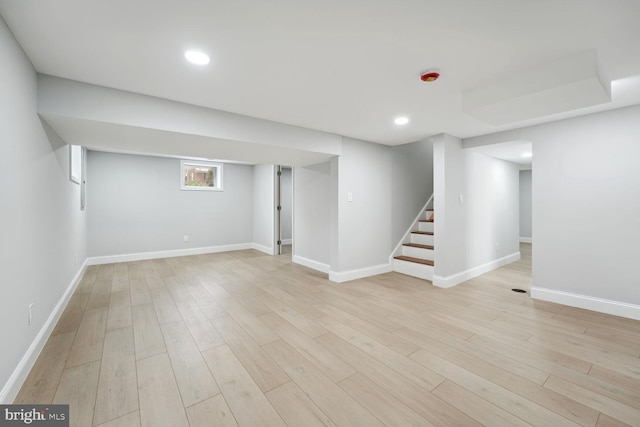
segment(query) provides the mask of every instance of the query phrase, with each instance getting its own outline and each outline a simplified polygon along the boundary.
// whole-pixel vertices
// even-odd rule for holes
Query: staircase
[[[423,279],[432,281],[434,273],[434,212],[432,208],[426,208],[432,202],[433,195],[427,203],[424,210],[420,213],[418,217],[414,222],[402,241],[394,251],[393,264],[394,271]]]

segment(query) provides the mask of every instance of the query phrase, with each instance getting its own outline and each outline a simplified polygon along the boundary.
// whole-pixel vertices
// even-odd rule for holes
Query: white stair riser
[[[433,246],[434,244],[434,237],[435,236],[431,235],[411,234],[410,241],[411,239],[411,243],[429,245]]]
[[[395,259],[394,260],[394,271],[404,274],[423,279],[432,281],[433,279],[434,271],[433,266],[431,266]]]
[[[402,246],[402,255],[408,256],[416,258],[424,259],[434,261],[434,251],[431,249],[418,248],[409,246]]]
[[[419,222],[419,231],[433,232],[434,230],[434,223],[432,222]]]

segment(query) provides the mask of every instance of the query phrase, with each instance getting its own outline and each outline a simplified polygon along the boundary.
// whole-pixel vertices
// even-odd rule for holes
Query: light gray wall
[[[535,164],[533,204],[533,226],[536,231],[536,241],[533,247],[534,271],[533,286],[640,305],[640,271],[637,267],[638,243],[640,239],[640,169],[637,162],[640,157],[640,106],[570,120],[565,124],[557,123],[549,127],[545,138],[534,139]]]
[[[439,135],[434,141],[435,193],[435,273],[441,277],[446,277],[467,271],[512,254],[519,252],[519,171],[515,164],[463,150],[459,139],[448,135]]]
[[[391,193],[391,164],[390,147],[349,138],[343,138],[342,154],[338,160],[339,174],[338,191],[338,265],[331,264],[331,269],[335,272],[345,272],[387,264],[391,249],[391,214],[392,210]],[[348,193],[352,193],[353,201],[347,201]]]
[[[464,201],[467,213],[467,268],[473,268],[507,256],[519,253],[519,171],[518,166],[513,163],[470,152],[465,152],[467,159],[466,199]]]
[[[294,218],[294,240],[293,247],[294,255],[324,265],[327,270],[330,263],[331,225],[330,209],[332,204],[331,189],[331,162],[325,162],[320,164],[294,168],[294,201],[295,205],[293,210]]]
[[[331,218],[330,214],[331,200],[331,162],[327,162],[314,165],[294,168],[295,183],[293,187],[293,200],[295,204],[293,211],[294,218],[293,222],[295,239],[293,243],[294,255],[322,264],[328,268],[331,261],[330,255],[331,233]]]
[[[520,237],[530,239],[532,236],[532,170],[525,170],[519,173],[520,208]]]
[[[435,262],[434,273],[440,276],[445,277],[467,270],[467,253],[466,249],[467,239],[467,218],[465,206],[459,203],[459,195],[466,196],[466,156],[460,145],[460,140],[449,135],[440,135],[434,138],[434,212],[435,216],[434,229]]]
[[[329,236],[330,246],[330,260],[329,271],[332,266],[338,266],[340,261],[339,258],[339,241],[340,195],[340,178],[339,174],[340,168],[340,158],[335,156],[329,163],[329,196],[330,200],[329,207],[329,217],[330,221],[329,228],[330,238]]]
[[[640,301],[640,271],[637,267],[637,249],[640,238],[640,169],[637,162],[640,157],[640,105],[471,139],[468,143],[476,145],[522,139],[531,140],[533,145],[535,171],[532,175],[533,199],[532,225],[536,232],[533,248],[533,286],[548,290],[638,305]]]
[[[223,164],[224,191],[180,191],[180,159],[118,154],[88,151],[87,199],[89,245],[89,255],[94,257],[252,243],[253,184],[253,167],[245,165]],[[189,242],[182,241],[184,234],[189,236]]]
[[[389,256],[433,191],[433,141],[423,141],[394,148],[349,138],[342,138],[342,155],[319,165],[295,168],[294,201],[294,251],[296,255],[328,266],[337,280],[343,280],[341,274],[388,264]],[[347,201],[349,192],[354,200]]]
[[[281,238],[284,240],[292,240],[292,221],[293,203],[292,199],[293,195],[292,168],[283,168],[281,178],[281,204],[282,208],[281,213]]]
[[[254,166],[253,183],[254,190],[253,197],[253,242],[261,246],[263,250],[274,253],[275,245],[275,165],[262,164]]]
[[[0,354],[0,403],[11,403],[24,377],[13,377],[13,384],[7,383],[41,330],[46,341],[48,331],[43,330],[50,315],[86,259],[86,232],[85,215],[80,210],[80,186],[69,181],[69,147],[42,124],[37,115],[36,100],[36,72],[5,24],[0,18],[0,99],[0,138],[3,150],[0,160],[0,210],[2,217],[0,225],[0,340],[2,347]],[[28,326],[28,306],[34,302],[32,326]],[[22,373],[26,375],[31,365],[27,365]]]
[[[391,232],[391,242],[392,248],[398,244],[415,219],[433,192],[433,144],[431,139],[392,147],[391,152],[391,202],[393,207],[392,211]]]

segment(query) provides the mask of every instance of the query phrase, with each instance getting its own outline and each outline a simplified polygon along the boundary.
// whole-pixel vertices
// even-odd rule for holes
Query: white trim
[[[389,257],[389,264],[393,264],[393,260],[395,256],[399,255],[401,247],[404,243],[408,242],[410,238],[410,234],[414,229],[415,224],[416,224],[422,215],[424,215],[427,207],[430,204],[434,197],[434,192],[432,194],[414,220],[410,225],[408,229],[405,233],[402,238],[394,249]]]
[[[433,281],[433,285],[443,288],[449,288],[485,273],[520,259],[520,252],[516,252],[499,259],[491,261],[487,263],[446,277],[440,276],[434,274]]]
[[[519,239],[520,243],[532,243],[532,238],[530,237],[522,237],[522,235]]]
[[[328,264],[322,263],[306,258],[300,256],[294,255],[292,258],[292,262],[324,273],[329,273],[330,267]]]
[[[273,247],[268,247],[260,244],[254,243],[253,243],[250,248],[254,249],[267,254],[271,255],[275,255],[275,253]]]
[[[329,271],[329,280],[339,283],[371,276],[387,273],[393,271],[393,264],[389,263],[370,267],[342,272]]]
[[[581,308],[594,311],[637,320],[640,320],[640,305],[637,305],[610,300],[584,295],[576,294],[539,287],[531,287],[531,297],[535,299]]]
[[[88,265],[87,259],[83,264],[72,280],[40,330],[24,355],[12,373],[8,380],[0,391],[0,404],[11,404],[15,399],[27,376],[34,365],[47,341],[80,281]]]
[[[282,245],[291,245],[292,243],[292,239],[284,239],[280,242],[282,242]]]
[[[70,181],[76,184],[81,184],[82,168],[82,163],[81,159],[82,153],[82,147],[77,145],[68,145],[69,149],[69,171]]]
[[[87,261],[88,265],[95,265],[146,260],[184,256],[223,252],[240,250],[255,249],[255,244],[249,243],[240,244],[217,246],[196,248],[173,250],[149,252],[128,254],[115,255],[96,257],[90,257]]]

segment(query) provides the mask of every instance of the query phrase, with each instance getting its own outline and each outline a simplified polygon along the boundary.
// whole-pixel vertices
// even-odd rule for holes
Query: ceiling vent
[[[464,112],[485,122],[494,125],[503,125],[611,102],[611,81],[605,78],[598,64],[596,51],[592,49],[526,70],[514,76],[506,78],[496,83],[462,92],[462,108]]]

